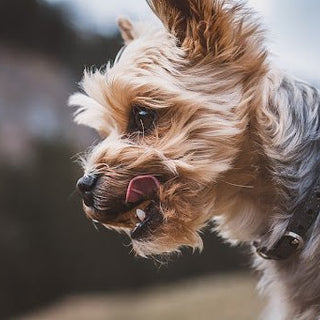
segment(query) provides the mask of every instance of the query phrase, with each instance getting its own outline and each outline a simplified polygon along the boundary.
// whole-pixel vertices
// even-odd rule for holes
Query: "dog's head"
[[[126,45],[119,54],[113,66],[108,65],[104,70],[86,71],[82,83],[83,92],[71,96],[70,104],[79,107],[75,117],[76,122],[89,126],[97,130],[104,139],[90,151],[84,160],[84,176],[77,182],[84,201],[84,209],[88,217],[108,227],[127,232],[131,237],[134,250],[141,255],[152,255],[176,250],[181,246],[201,247],[200,231],[214,215],[217,184],[221,176],[231,168],[239,152],[248,123],[247,115],[255,95],[255,83],[264,70],[265,52],[261,46],[261,38],[249,12],[239,5],[217,0],[149,0],[150,5],[165,27],[159,30],[151,26],[133,25],[129,20],[119,19],[120,30]]]

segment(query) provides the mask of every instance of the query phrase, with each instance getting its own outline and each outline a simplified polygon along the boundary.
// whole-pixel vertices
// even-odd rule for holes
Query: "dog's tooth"
[[[136,212],[136,214],[137,216],[140,221],[144,221],[145,217],[146,217],[146,213],[141,209],[137,209]]]

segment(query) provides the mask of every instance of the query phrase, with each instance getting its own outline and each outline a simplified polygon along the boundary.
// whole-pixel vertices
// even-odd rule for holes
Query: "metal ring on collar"
[[[304,239],[299,235],[293,232],[286,232],[284,236],[287,237],[293,238],[292,239],[291,244],[293,245],[297,245],[297,250],[302,248],[304,245]]]

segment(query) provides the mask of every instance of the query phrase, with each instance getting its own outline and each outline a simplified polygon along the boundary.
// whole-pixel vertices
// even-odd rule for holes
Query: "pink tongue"
[[[126,194],[126,203],[134,203],[142,199],[146,199],[149,196],[156,192],[159,188],[160,183],[159,182],[154,176],[149,175],[146,175],[142,176],[138,176],[132,179],[129,183]]]

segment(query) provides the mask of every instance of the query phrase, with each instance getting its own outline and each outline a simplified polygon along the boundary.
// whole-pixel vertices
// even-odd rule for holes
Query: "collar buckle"
[[[285,233],[284,237],[289,238],[290,241],[290,245],[296,249],[297,250],[301,250],[304,245],[305,241],[304,240],[301,236],[296,233],[289,231]]]

